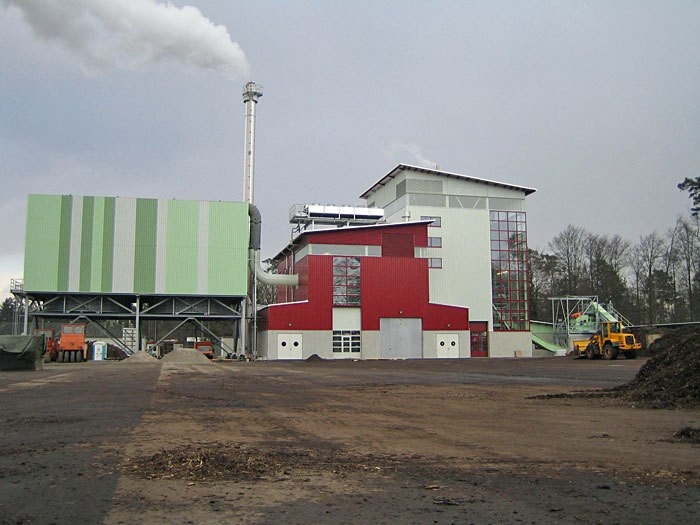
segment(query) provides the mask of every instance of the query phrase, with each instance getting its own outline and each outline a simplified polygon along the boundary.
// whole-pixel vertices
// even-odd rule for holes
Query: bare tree
[[[640,237],[639,243],[634,249],[634,262],[640,272],[641,283],[640,283],[645,295],[646,316],[648,324],[653,324],[657,322],[658,309],[657,308],[657,290],[655,284],[655,272],[661,268],[659,266],[666,249],[664,241],[655,231],[651,234]]]
[[[585,229],[577,226],[569,225],[564,231],[559,234],[549,243],[549,247],[553,254],[560,261],[562,273],[562,284],[566,294],[574,294],[581,293],[581,284],[585,269],[584,261],[586,244],[587,233]]]
[[[627,258],[630,248],[630,243],[617,234],[616,234],[611,237],[606,239],[604,250],[604,256],[612,268],[618,275],[622,275],[623,270],[626,264]]]
[[[700,262],[700,220],[697,216],[690,219],[679,217],[676,224],[677,238],[677,261],[682,279],[689,320],[696,320],[694,289],[694,278],[698,274]]]
[[[550,319],[552,315],[549,297],[556,295],[555,287],[558,273],[559,263],[558,259],[552,255],[541,253],[536,250],[529,250],[530,270],[530,305],[531,319],[537,319],[541,320]]]

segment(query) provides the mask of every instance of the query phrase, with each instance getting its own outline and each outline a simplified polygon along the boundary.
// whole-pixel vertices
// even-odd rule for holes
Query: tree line
[[[634,324],[656,324],[695,321],[700,321],[700,195],[700,177],[693,179],[687,178],[676,187],[688,193],[693,203],[690,216],[679,216],[674,225],[662,234],[655,232],[642,236],[634,244],[617,235],[608,236],[595,234],[579,226],[569,225],[549,242],[547,251],[530,250],[530,319],[548,321],[552,320],[552,297],[583,295],[595,295],[604,303],[610,302]]]

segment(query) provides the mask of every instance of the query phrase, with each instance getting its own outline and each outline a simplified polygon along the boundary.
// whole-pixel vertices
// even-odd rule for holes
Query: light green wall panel
[[[137,199],[136,206],[136,216],[134,262],[134,279],[133,288],[136,293],[143,294],[155,294],[156,256],[158,200],[153,199]]]
[[[94,197],[83,197],[82,208],[82,218],[81,229],[82,233],[80,247],[80,260],[79,264],[80,270],[79,292],[91,292],[92,257],[93,253],[93,231],[94,209]]]
[[[62,222],[64,215],[62,211],[63,201],[61,197],[41,195],[30,195],[28,199],[25,241],[24,272],[24,279],[25,289],[58,291],[62,289],[61,285],[67,286],[67,262],[63,256],[66,252],[61,249],[61,240],[64,230]],[[61,282],[63,276],[66,282]]]
[[[244,296],[247,290],[248,218],[247,203],[168,200],[104,197],[83,197],[44,195],[30,195],[28,199],[27,233],[25,248],[25,289],[30,292],[60,292],[121,293],[169,295],[203,295]]]
[[[211,202],[209,209],[209,249],[208,272],[208,286],[210,290],[225,290],[232,289],[239,290],[241,295],[245,295],[247,288],[247,267],[249,234],[248,225],[247,204],[231,206],[231,203]],[[240,228],[241,223],[247,227]]]
[[[168,202],[167,243],[166,259],[167,263],[166,278],[166,293],[172,293],[175,289],[185,294],[197,294],[197,271],[199,240],[198,236],[199,230],[199,203],[194,201],[185,201],[173,200]]]

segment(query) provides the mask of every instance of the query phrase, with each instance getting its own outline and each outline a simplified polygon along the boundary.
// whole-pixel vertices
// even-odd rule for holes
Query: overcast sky
[[[255,200],[263,215],[263,258],[276,254],[289,239],[288,210],[295,203],[365,204],[358,196],[401,161],[538,189],[527,201],[530,246],[540,250],[570,223],[600,234],[619,234],[632,242],[653,231],[664,233],[691,203],[675,186],[686,177],[700,176],[700,3],[696,0],[610,1],[313,1],[174,1],[168,6],[149,0],[0,0],[0,164],[2,187],[0,202],[0,297],[7,293],[10,278],[22,276],[26,203],[28,193],[125,196],[243,201],[243,83],[252,79],[265,87],[258,107]]]

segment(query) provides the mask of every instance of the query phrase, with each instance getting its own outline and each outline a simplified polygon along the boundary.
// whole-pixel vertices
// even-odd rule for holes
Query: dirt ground
[[[281,362],[180,364],[159,362],[53,363],[40,372],[0,372],[0,524],[86,523],[289,524],[614,523],[693,523],[700,512],[700,445],[673,438],[681,428],[700,427],[700,410],[635,409],[621,399],[544,397],[553,394],[613,387],[631,380],[645,360],[577,361],[567,358],[541,359]]]

